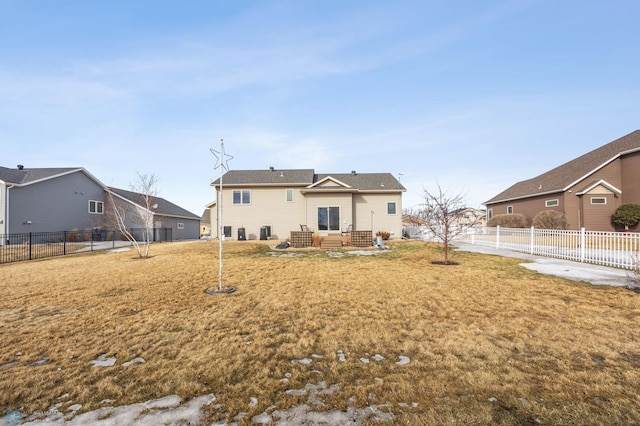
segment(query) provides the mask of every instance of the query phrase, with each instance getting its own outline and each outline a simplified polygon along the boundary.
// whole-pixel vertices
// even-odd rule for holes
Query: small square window
[[[177,223],[177,229],[184,229],[184,223]]]
[[[387,205],[387,214],[390,215],[395,215],[396,213],[396,202],[388,202]]]
[[[223,234],[225,238],[231,238],[232,236],[232,227],[230,226],[223,226]]]
[[[507,209],[507,214],[513,214],[514,211],[513,206],[508,206]]]

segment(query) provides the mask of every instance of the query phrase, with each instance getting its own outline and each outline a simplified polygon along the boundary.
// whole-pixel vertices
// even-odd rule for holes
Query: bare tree
[[[450,264],[449,253],[451,244],[454,239],[459,236],[467,233],[468,230],[479,223],[479,219],[471,217],[465,217],[466,203],[464,195],[460,193],[452,195],[444,191],[438,183],[436,191],[432,192],[424,188],[424,202],[418,216],[425,220],[425,225],[437,239],[443,243],[444,247],[444,265]]]
[[[153,210],[157,207],[156,199],[158,192],[157,186],[158,180],[154,174],[149,175],[137,173],[138,178],[135,184],[130,185],[131,191],[135,194],[135,199],[131,200],[109,190],[108,195],[110,207],[110,216],[115,225],[125,238],[133,244],[140,258],[145,258],[149,256],[149,249],[153,236],[154,214]],[[129,224],[138,227],[142,230],[140,239],[136,238],[131,228],[127,226]]]

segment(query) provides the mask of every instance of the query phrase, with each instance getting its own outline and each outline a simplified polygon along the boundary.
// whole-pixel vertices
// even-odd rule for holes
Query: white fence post
[[[535,227],[531,226],[530,239],[530,254],[533,255],[534,253],[534,228]]]
[[[500,247],[500,228],[499,224],[496,228],[496,249],[499,249]]]
[[[583,227],[581,228],[580,239],[580,262],[584,262],[585,260],[585,254],[586,250],[585,245],[586,239],[585,228]]]

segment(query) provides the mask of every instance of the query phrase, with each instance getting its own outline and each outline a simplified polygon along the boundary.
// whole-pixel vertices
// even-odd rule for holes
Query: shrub
[[[488,222],[487,226],[492,227],[500,226],[510,228],[523,228],[527,227],[527,219],[523,214],[515,213],[513,214],[504,214],[494,215]]]
[[[568,228],[567,220],[565,214],[554,210],[543,210],[538,212],[533,219],[532,224],[535,228],[544,229],[564,230]]]
[[[384,231],[378,231],[376,234],[376,236],[381,236],[383,240],[388,240],[390,237],[390,232]]]
[[[616,224],[625,226],[625,229],[636,226],[640,220],[640,205],[636,204],[622,204],[617,208],[612,217],[612,221]]]
[[[67,240],[70,242],[78,242],[79,240],[79,233],[77,228],[73,228],[68,234],[67,236]]]

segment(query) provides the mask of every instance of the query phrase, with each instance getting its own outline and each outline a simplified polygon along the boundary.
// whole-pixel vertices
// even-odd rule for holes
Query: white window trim
[[[184,227],[184,223],[180,223],[182,222],[178,223],[177,224],[177,229],[184,229],[185,225]]]
[[[546,200],[545,203],[545,207],[555,207],[559,206],[559,199],[552,199],[550,200]]]
[[[95,200],[89,200],[88,207],[88,212],[91,214],[104,214],[104,203],[103,201]],[[91,211],[91,207],[92,203],[96,203],[94,205],[96,211]],[[100,210],[97,206],[101,206]]]
[[[514,209],[512,205],[511,206],[507,206],[507,214],[512,214],[514,213]]]
[[[590,200],[590,204],[595,205],[606,205],[607,203],[607,201],[606,197],[591,197]],[[594,202],[594,200],[603,200],[603,202]]]

